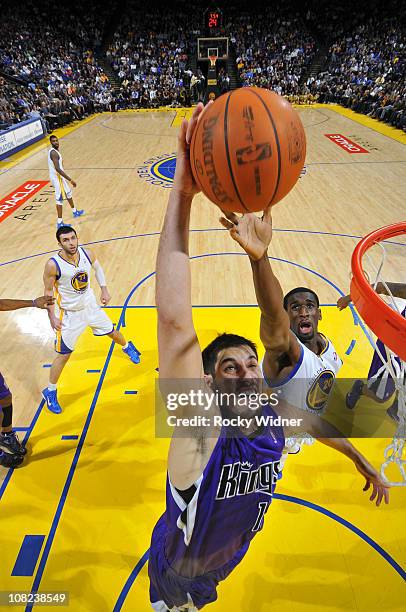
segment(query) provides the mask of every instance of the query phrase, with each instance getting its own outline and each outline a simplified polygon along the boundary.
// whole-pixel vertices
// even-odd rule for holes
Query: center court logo
[[[164,188],[172,188],[176,166],[176,153],[171,154],[165,154],[148,159],[141,165],[136,168],[136,171],[140,179],[150,184]],[[304,166],[301,172],[300,178],[304,176],[307,172],[306,166]]]
[[[176,153],[171,154],[165,154],[150,158],[141,165],[136,168],[137,173],[140,179],[150,184],[164,188],[172,188],[176,165]]]

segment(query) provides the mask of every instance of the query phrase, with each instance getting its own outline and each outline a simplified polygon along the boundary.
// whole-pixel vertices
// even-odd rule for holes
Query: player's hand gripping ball
[[[299,116],[286,99],[266,89],[252,87],[235,90],[219,97],[215,102],[205,109],[194,132],[190,148],[190,158],[193,175],[196,182],[206,196],[223,210],[242,213],[260,211],[276,203],[286,196],[296,183],[299,178],[305,162],[306,146],[305,132]]]

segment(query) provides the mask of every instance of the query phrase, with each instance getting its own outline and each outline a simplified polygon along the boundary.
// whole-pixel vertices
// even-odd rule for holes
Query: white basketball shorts
[[[68,182],[62,176],[58,175],[52,182],[55,189],[55,198],[58,204],[62,204],[62,201],[72,197],[72,191]]]
[[[62,354],[67,354],[72,352],[80,335],[84,332],[87,327],[91,328],[95,336],[101,336],[111,334],[114,330],[114,326],[110,319],[98,304],[92,304],[79,311],[61,311],[62,323],[62,330],[57,333],[55,344],[55,351]]]

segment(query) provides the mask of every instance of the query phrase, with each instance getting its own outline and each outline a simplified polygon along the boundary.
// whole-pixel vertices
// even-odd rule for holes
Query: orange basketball
[[[191,166],[195,180],[206,196],[224,210],[244,213],[264,210],[269,204],[275,204],[287,195],[297,181],[304,165],[306,149],[305,133],[299,116],[286,99],[266,89],[252,87],[238,89],[221,96],[202,114],[194,133],[190,149]]]

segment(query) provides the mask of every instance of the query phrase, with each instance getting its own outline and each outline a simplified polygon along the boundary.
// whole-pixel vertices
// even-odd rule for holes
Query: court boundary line
[[[302,265],[290,260],[269,256],[268,259],[271,260],[289,264],[302,269],[320,278],[335,289],[341,297],[345,295],[339,287],[332,281],[325,276],[311,268]],[[122,317],[123,315],[123,327],[125,327],[125,316],[128,304],[132,296],[139,287],[150,278],[156,274],[156,269],[154,271],[143,277],[129,293],[124,303]],[[234,252],[229,252],[207,253],[197,255],[190,257],[190,261],[207,257],[221,256],[226,255],[231,255],[248,257],[247,253],[238,252]],[[359,325],[359,318],[354,308],[350,305],[354,323],[354,325]]]
[[[372,118],[344,107],[338,104],[328,104],[316,103],[311,105],[299,105],[293,104],[294,108],[299,108],[305,110],[318,110],[322,109],[329,110],[375,132],[402,144],[406,143],[403,131]],[[191,113],[194,106],[189,107],[181,107],[176,109],[172,108],[163,107],[156,109],[123,109],[114,114],[110,112],[95,113],[76,124],[76,121],[62,128],[58,128],[52,133],[62,139],[66,136],[91,122],[97,118],[102,118],[97,127],[108,127],[103,125],[104,121],[103,117],[108,116],[109,120],[114,116],[136,113],[160,112],[165,114],[169,112],[175,113],[172,119],[170,129],[176,122],[181,113]],[[0,162],[0,175],[5,173],[30,157],[36,154],[49,145],[45,142],[49,137],[48,133],[44,139],[27,147],[21,151],[22,155],[18,159],[14,160]],[[306,126],[309,128],[329,120],[329,118],[319,123]],[[132,134],[136,132],[128,132]]]
[[[297,504],[320,513],[337,522],[359,537],[379,554],[405,581],[406,579],[406,572],[389,553],[372,538],[354,524],[328,509],[324,507],[304,499],[280,493],[274,493],[272,497],[278,500]],[[138,561],[126,581],[117,599],[113,612],[120,612],[130,590],[144,566],[149,559],[150,547]]]
[[[89,428],[96,406],[103,383],[109,366],[115,343],[112,341],[108,350],[104,365],[102,369],[96,389],[83,427],[76,447],[74,456],[68,471],[55,513],[48,532],[44,547],[42,551],[39,563],[36,569],[34,578],[30,592],[37,593],[40,585],[51,548],[55,538],[56,533],[62,513],[76,469],[80,456]],[[31,603],[25,607],[25,612],[30,612],[35,604]]]
[[[28,441],[38,419],[45,403],[45,399],[41,399],[41,400],[28,428],[14,428],[15,430],[20,431],[26,431],[22,443],[24,447]],[[19,468],[9,468],[0,487],[0,503],[4,493],[15,469]]]
[[[406,144],[406,136],[403,131],[399,129],[378,120],[352,110],[337,104],[329,105],[328,103],[326,106],[335,113],[344,117],[369,129],[404,145]]]
[[[94,120],[99,115],[95,114],[82,120],[78,125],[75,121],[62,128],[57,128],[50,134],[44,135],[44,138],[37,142],[32,144],[11,156],[9,157],[18,156],[14,160],[7,158],[4,160],[0,161],[0,176],[31,157],[42,151],[49,146],[49,139],[51,135],[59,138],[63,138],[78,130],[78,129]],[[28,174],[32,169],[27,169]]]
[[[273,232],[290,233],[303,233],[313,235],[317,235],[348,238],[361,240],[364,236],[339,233],[300,229],[280,228],[273,228]],[[89,246],[96,244],[100,244],[129,239],[132,239],[144,237],[159,236],[160,232],[149,232],[141,234],[113,237],[100,240],[83,243],[79,246]],[[0,267],[43,256],[58,252],[58,249],[54,249],[49,251],[32,254],[16,259],[0,263]],[[216,231],[221,232],[227,232],[226,228],[204,228],[200,229],[191,229],[189,233],[208,232]],[[406,247],[406,243],[399,242],[395,241],[385,240],[384,243]]]

